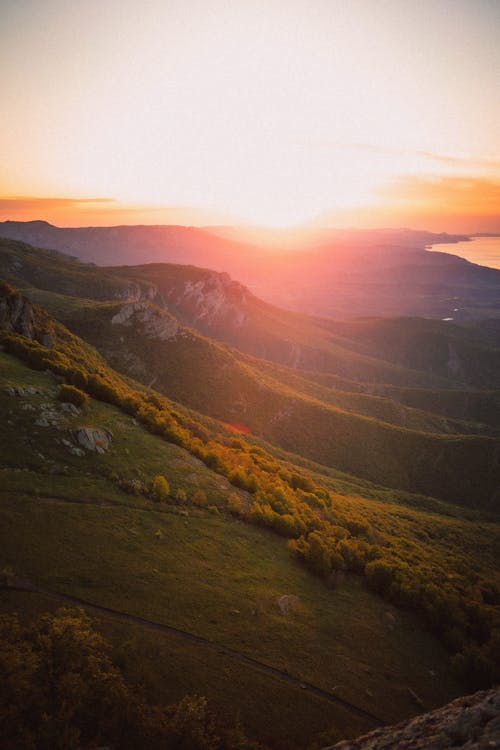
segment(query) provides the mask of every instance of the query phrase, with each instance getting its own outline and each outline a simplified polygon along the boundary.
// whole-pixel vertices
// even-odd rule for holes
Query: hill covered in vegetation
[[[109,272],[8,241],[1,261],[7,281],[0,290],[2,454],[2,610],[18,609],[25,627],[61,602],[86,607],[112,645],[113,659],[130,685],[143,684],[147,706],[179,706],[186,695],[206,696],[229,728],[240,718],[245,733],[272,747],[321,746],[442,704],[467,688],[486,687],[499,679],[500,588],[498,507],[495,498],[498,441],[495,420],[461,419],[423,408],[441,393],[450,394],[449,409],[458,413],[469,393],[462,383],[437,375],[440,389],[341,379],[336,373],[301,370],[258,359],[209,337],[159,304],[158,283],[143,271]],[[477,387],[470,391],[470,408],[476,416],[496,403],[497,393]],[[363,323],[352,333],[340,332],[355,356],[378,359],[355,350],[363,345]],[[495,368],[494,347],[467,329],[462,339],[490,352],[491,372]],[[406,483],[410,471],[433,486],[416,495]],[[380,366],[407,372],[387,356]],[[22,623],[16,648],[28,649]],[[168,732],[174,708],[161,715]],[[246,403],[245,421],[234,405]],[[413,397],[421,407],[400,405]],[[281,423],[268,417],[283,412]]]
[[[482,267],[447,253],[428,252],[426,248],[434,243],[455,243],[468,237],[402,229],[356,230],[322,230],[296,238],[284,232],[270,243],[266,235],[249,237],[247,233],[226,227],[202,228],[179,226],[135,226],[60,228],[43,221],[21,222],[0,222],[0,236],[27,242],[38,247],[55,249],[100,265],[163,263],[189,264],[231,274],[265,301],[302,313],[337,318],[372,315],[383,316],[418,316],[438,318],[455,318],[461,322],[499,316],[498,298],[500,286],[500,270]]]

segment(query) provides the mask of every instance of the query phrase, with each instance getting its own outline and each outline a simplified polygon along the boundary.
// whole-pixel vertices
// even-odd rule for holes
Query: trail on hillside
[[[169,634],[190,642],[209,648],[221,655],[227,656],[241,663],[252,667],[263,673],[288,683],[320,698],[341,706],[346,709],[366,719],[377,726],[382,726],[386,724],[383,720],[366,710],[344,699],[313,684],[231,648],[190,632],[173,626],[155,622],[142,617],[89,602],[83,599],[39,586],[25,580],[17,580],[13,582],[4,584],[4,588],[30,593],[35,593],[43,595],[83,607],[90,612],[100,615],[108,616],[121,622],[126,622],[139,625],[151,630]]]

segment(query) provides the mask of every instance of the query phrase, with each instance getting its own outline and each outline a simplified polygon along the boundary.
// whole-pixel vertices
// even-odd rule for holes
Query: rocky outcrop
[[[170,314],[160,309],[145,302],[137,302],[126,305],[117,313],[111,318],[111,323],[115,325],[133,326],[140,329],[147,338],[163,340],[167,340],[175,338],[179,330],[179,324]]]
[[[31,339],[35,338],[34,313],[33,307],[30,302],[19,294],[13,292],[9,293],[5,289],[5,293],[0,298],[0,328],[23,335]]]
[[[124,287],[114,296],[118,299],[133,303],[134,302],[145,302],[152,301],[158,296],[158,289],[155,285],[146,283],[142,284],[131,282],[126,286]]]
[[[50,325],[40,310],[35,308],[29,300],[6,284],[0,282],[0,328],[15,333],[25,336],[30,339],[35,339],[45,346],[51,347],[53,343],[53,337]]]
[[[443,708],[418,716],[408,722],[391,727],[376,730],[353,741],[343,741],[324,750],[459,750],[490,750],[500,747],[500,687],[457,699]]]
[[[208,330],[216,326],[226,325],[233,329],[240,328],[244,323],[247,316],[245,308],[249,294],[245,287],[232,279],[227,273],[219,273],[206,271],[203,277],[196,280],[185,280],[181,288],[167,289],[162,290],[169,304],[172,304],[174,311],[179,311],[183,319],[194,325],[201,324],[204,329]]]
[[[111,433],[102,429],[93,427],[84,427],[78,429],[75,434],[75,436],[79,444],[88,451],[95,452],[102,454],[106,452],[109,448],[111,443]]]

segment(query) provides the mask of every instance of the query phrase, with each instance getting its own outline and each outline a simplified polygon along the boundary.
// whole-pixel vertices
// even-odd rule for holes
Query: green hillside
[[[240,714],[249,733],[270,745],[289,742],[290,725],[298,746],[324,730],[333,738],[360,732],[378,721],[394,720],[443,701],[459,690],[490,685],[499,678],[498,641],[500,606],[498,498],[498,438],[484,425],[458,421],[409,407],[398,414],[422,429],[397,425],[398,406],[386,398],[336,390],[312,375],[252,358],[199,334],[147,299],[95,300],[29,287],[52,315],[4,283],[0,289],[2,453],[2,502],[4,609],[9,612],[16,603],[26,618],[63,601],[90,607],[117,647],[120,632],[134,631],[133,648],[118,654],[128,674],[164,701],[178,701],[185,693],[207,693],[230,724]],[[177,665],[163,667],[152,636],[156,631],[169,640],[163,653]],[[225,686],[213,678],[222,657],[229,664]],[[266,712],[269,678],[275,713]],[[163,669],[171,670],[172,678],[161,688]],[[447,425],[448,433],[433,433],[433,425]],[[256,702],[240,708],[248,691]],[[382,679],[382,662],[395,667]],[[342,680],[330,679],[340,664]],[[404,622],[401,643],[395,629]],[[295,716],[283,725],[278,716]],[[350,664],[354,653],[362,666]],[[195,646],[211,653],[201,657]]]
[[[181,448],[154,437],[116,409],[93,400],[77,415],[62,410],[55,399],[58,385],[50,375],[30,371],[7,356],[0,355],[0,409],[7,427],[2,431],[1,566],[44,589],[180,628],[241,652],[286,673],[274,678],[200,645],[134,625],[100,615],[97,625],[112,639],[130,678],[146,683],[149,694],[170,703],[187,694],[206,694],[228,719],[240,716],[248,732],[267,741],[285,740],[302,746],[327,730],[331,737],[353,735],[373,726],[373,722],[342,703],[336,704],[284,679],[288,673],[389,722],[418,711],[415,694],[428,708],[443,703],[459,691],[444,653],[411,615],[399,612],[365,589],[358,577],[350,575],[333,591],[290,559],[285,544],[275,535],[242,523],[222,511],[231,486]],[[215,514],[191,504],[158,504],[141,495],[128,494],[117,486],[117,479],[144,482],[160,472],[167,476],[173,490],[184,489],[190,498],[200,487],[221,511]],[[73,455],[63,442],[82,423],[113,433],[110,449],[104,454]],[[2,591],[1,610],[20,609],[27,618],[58,604],[50,595]],[[37,426],[33,419],[49,409],[62,416],[56,426]],[[283,615],[278,602],[282,596],[290,596],[290,613]],[[23,388],[23,395],[9,395],[5,387]]]
[[[162,392],[177,402],[227,423],[243,424],[253,433],[298,454],[376,483],[436,496],[459,503],[496,510],[500,470],[498,462],[500,442],[479,426],[458,423],[406,409],[373,397],[315,391],[293,373],[250,358],[243,358],[219,344],[177,324],[176,320],[160,309],[150,305],[136,309],[118,304],[104,303],[62,313],[61,318],[76,333],[92,343],[116,369]],[[394,425],[394,413],[405,426]],[[482,431],[486,436],[462,435]]]

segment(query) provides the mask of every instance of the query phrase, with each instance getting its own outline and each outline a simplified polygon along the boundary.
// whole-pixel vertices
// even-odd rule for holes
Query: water
[[[455,244],[435,244],[428,248],[431,251],[439,251],[459,256],[479,265],[500,269],[500,236],[496,237],[482,237],[474,238],[470,241],[454,243]]]

